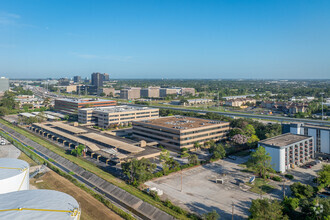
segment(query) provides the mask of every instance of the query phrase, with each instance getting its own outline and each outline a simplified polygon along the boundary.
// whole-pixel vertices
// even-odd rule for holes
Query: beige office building
[[[159,117],[159,109],[156,108],[142,107],[124,105],[122,106],[118,106],[99,108],[86,108],[78,110],[78,122],[82,124],[91,125],[96,125],[103,128],[106,128],[113,124],[122,125],[126,125],[131,122],[135,120],[154,119]]]
[[[159,98],[160,96],[160,87],[147,87],[149,88],[145,88],[141,89],[141,97],[148,98]]]
[[[126,88],[121,90],[120,93],[120,98],[123,99],[136,99],[140,98],[140,94],[141,88],[137,87],[133,87],[131,88]]]
[[[213,140],[218,141],[226,138],[226,135],[229,130],[229,122],[224,122],[191,117],[177,116],[170,116],[156,119],[139,121],[133,121],[133,137],[134,137],[148,141],[157,141],[160,145],[174,149],[186,148],[190,148],[194,147],[194,143],[198,141],[201,145],[206,141]]]

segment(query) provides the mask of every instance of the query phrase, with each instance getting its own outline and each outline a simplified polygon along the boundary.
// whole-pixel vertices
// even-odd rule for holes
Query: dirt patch
[[[48,189],[60,191],[68,194],[74,197],[79,203],[82,210],[82,214],[81,219],[84,220],[107,219],[118,220],[122,218],[101,203],[92,196],[69,181],[63,177],[52,171],[50,171],[37,179],[33,178],[30,182],[31,185],[35,186],[39,189]],[[35,183],[36,180],[43,180],[43,182]]]

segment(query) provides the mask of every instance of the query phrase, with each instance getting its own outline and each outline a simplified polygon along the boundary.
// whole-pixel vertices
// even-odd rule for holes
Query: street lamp
[[[320,95],[322,95],[322,103],[321,101],[322,109],[322,121],[323,119],[323,98],[324,92],[321,92]]]

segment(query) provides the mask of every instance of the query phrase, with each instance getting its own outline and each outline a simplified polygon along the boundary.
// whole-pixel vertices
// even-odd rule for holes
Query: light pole
[[[320,95],[322,95],[322,103],[321,101],[322,109],[322,121],[323,119],[323,98],[324,92],[321,92]]]

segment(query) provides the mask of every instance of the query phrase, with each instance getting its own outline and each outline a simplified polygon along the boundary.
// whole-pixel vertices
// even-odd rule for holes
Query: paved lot
[[[154,181],[150,181],[146,182],[146,185],[155,187],[164,191],[165,196],[169,198],[174,203],[188,210],[202,214],[210,211],[215,210],[220,214],[222,219],[230,219],[232,211],[232,203],[234,203],[234,211],[235,219],[242,219],[248,217],[248,207],[250,206],[251,200],[259,197],[258,195],[248,191],[245,185],[241,186],[236,184],[238,180],[248,181],[251,176],[251,174],[239,171],[242,169],[237,164],[245,162],[247,158],[241,158],[239,157],[234,161],[226,159],[218,162],[209,164],[188,170],[182,172],[183,191],[181,193],[181,174],[180,172],[164,177],[158,179]],[[215,183],[215,178],[223,178],[225,184]],[[223,174],[227,174],[224,177]]]

